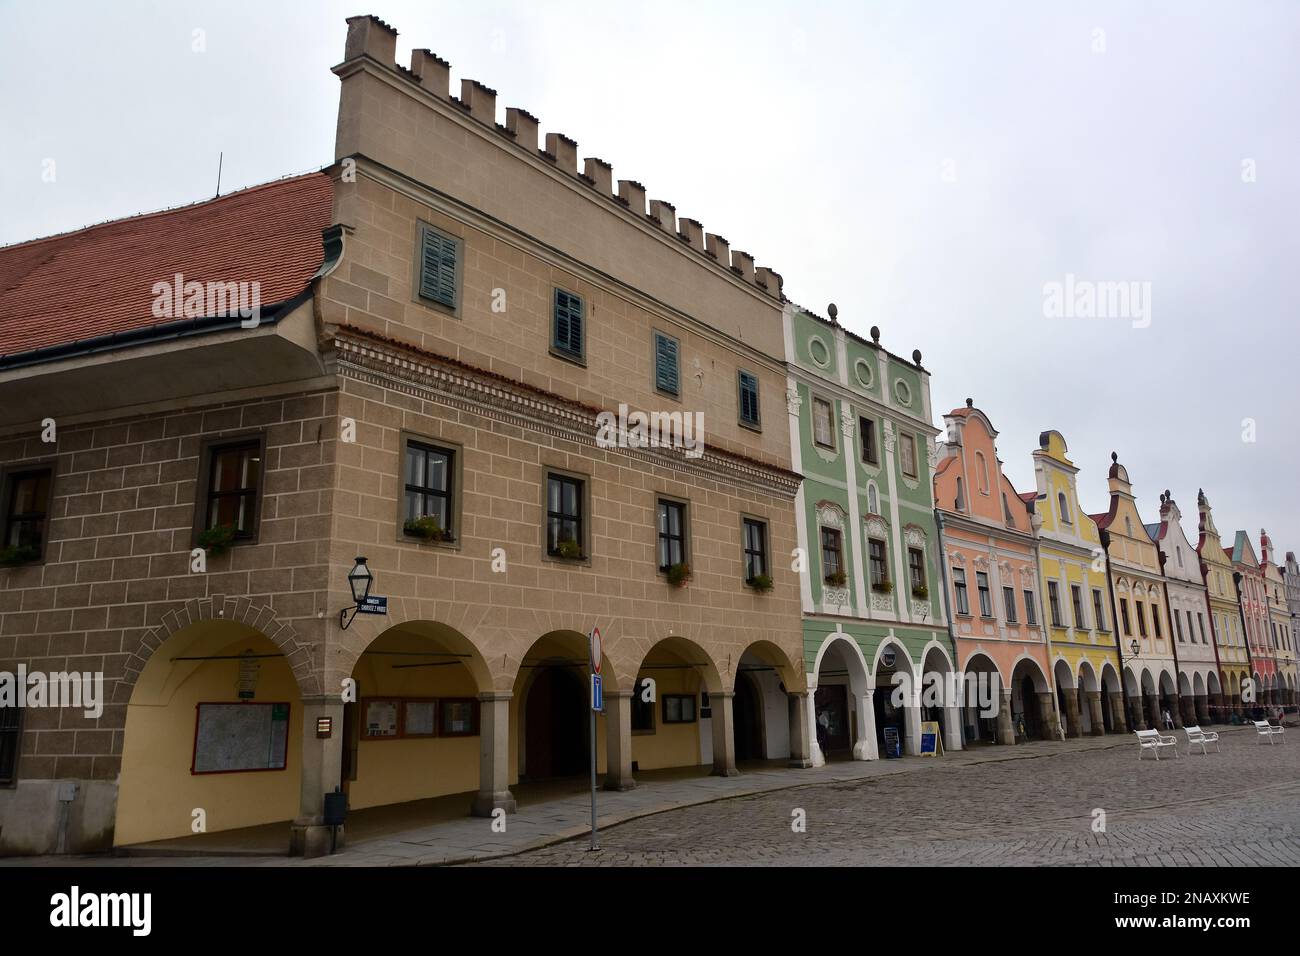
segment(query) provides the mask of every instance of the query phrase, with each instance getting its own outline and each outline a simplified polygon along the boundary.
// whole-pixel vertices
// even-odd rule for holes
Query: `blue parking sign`
[[[594,673],[591,677],[592,682],[591,687],[591,710],[598,712],[603,711],[603,688],[601,675]]]

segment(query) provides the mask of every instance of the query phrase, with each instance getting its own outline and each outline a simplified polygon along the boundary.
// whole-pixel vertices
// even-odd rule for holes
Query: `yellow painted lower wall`
[[[114,842],[117,846],[190,835],[194,809],[205,810],[207,832],[292,820],[299,812],[302,710],[293,674],[283,658],[261,659],[255,693],[257,702],[290,701],[286,769],[197,775],[191,773],[198,702],[238,702],[239,661],[206,661],[187,668],[166,663],[174,651],[164,645],[149,663],[173,672],[170,677],[134,695],[127,713]],[[275,647],[261,637],[254,640],[242,639],[209,653],[238,654],[247,648],[266,653]]]

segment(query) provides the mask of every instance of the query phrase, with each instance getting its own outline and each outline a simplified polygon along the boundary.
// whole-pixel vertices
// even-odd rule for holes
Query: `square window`
[[[257,539],[264,455],[264,436],[248,438],[210,441],[203,449],[195,533],[196,544],[201,532],[227,528],[233,542],[251,542]]]
[[[18,564],[43,558],[47,532],[47,521],[52,497],[53,467],[40,467],[11,472],[5,478],[3,538],[0,542],[0,553],[4,554],[8,564]]]
[[[663,720],[665,724],[684,723],[693,723],[696,719],[696,698],[692,695],[669,694],[663,696]]]

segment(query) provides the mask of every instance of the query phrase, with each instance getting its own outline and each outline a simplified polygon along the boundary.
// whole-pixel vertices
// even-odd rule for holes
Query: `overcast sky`
[[[346,15],[374,12],[398,29],[398,60],[407,65],[411,46],[428,47],[452,63],[454,90],[465,75],[499,90],[499,107],[520,105],[615,169],[784,275],[788,297],[821,313],[835,301],[841,322],[863,335],[876,323],[886,346],[904,356],[919,347],[931,372],[936,418],[970,396],[993,420],[1009,477],[1021,491],[1033,489],[1031,453],[1042,429],[1061,430],[1079,467],[1082,504],[1104,511],[1110,451],[1128,466],[1145,520],[1157,521],[1159,492],[1171,488],[1194,541],[1196,488],[1205,487],[1227,544],[1236,528],[1269,529],[1280,550],[1300,550],[1299,455],[1292,416],[1297,403],[1297,199],[1300,192],[1300,3],[807,2],[397,2],[0,2],[5,28],[0,35],[0,244],[211,197],[224,150],[223,191],[327,165],[333,157],[338,82],[328,69],[342,59]],[[1149,282],[1149,313],[1117,318],[1047,316],[1045,283]]]

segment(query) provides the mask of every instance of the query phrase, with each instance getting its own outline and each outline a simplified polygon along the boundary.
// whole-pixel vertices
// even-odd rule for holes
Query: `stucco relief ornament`
[[[927,458],[930,472],[932,473],[937,469],[938,461],[938,451],[937,446],[932,438],[927,441]]]
[[[841,428],[843,436],[847,439],[852,438],[854,434],[856,426],[853,414],[846,408],[841,408]]]
[[[823,590],[823,598],[826,605],[839,608],[849,606],[849,587],[837,588],[826,586]]]
[[[819,524],[832,528],[842,530],[844,525],[844,516],[842,511],[832,503],[820,503],[817,508],[817,517]]]
[[[896,434],[893,423],[889,419],[885,419],[883,425],[883,434],[885,446],[888,453],[892,454],[895,450],[896,438]]]
[[[976,558],[974,562],[975,566],[978,570],[985,571],[989,570],[989,560],[985,557],[981,556]]]
[[[884,519],[877,515],[868,516],[864,521],[865,529],[868,536],[882,539],[888,536],[888,527]]]
[[[787,410],[790,415],[798,415],[802,404],[802,399],[797,389],[792,388],[787,390],[786,395]]]
[[[954,563],[965,566],[967,560],[965,554],[959,551],[948,553],[948,559],[950,563]]]
[[[1004,561],[999,565],[999,569],[1008,581],[1014,577],[1014,570],[1012,565],[1008,561]]]
[[[926,537],[924,531],[920,528],[914,525],[909,525],[905,530],[905,540],[908,547],[923,548],[926,542]]]
[[[924,621],[928,616],[930,611],[930,607],[928,603],[914,600],[912,603],[912,617]]]
[[[888,612],[894,612],[894,607],[891,595],[873,592],[871,602],[872,609],[875,611]]]

